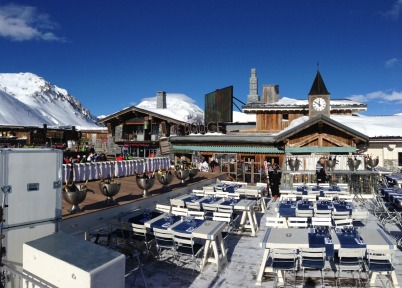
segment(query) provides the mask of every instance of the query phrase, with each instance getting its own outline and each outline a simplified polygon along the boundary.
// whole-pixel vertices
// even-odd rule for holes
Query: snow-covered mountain
[[[166,103],[167,105],[167,109],[156,109],[156,96],[154,97],[142,99],[141,103],[137,105],[137,107],[149,110],[163,115],[172,118],[182,121],[192,123],[204,123],[204,111],[199,106],[195,104],[195,100],[183,94],[175,93],[167,93]],[[247,114],[237,111],[233,111],[233,122],[242,122],[240,123],[255,122],[256,120],[256,114]],[[106,116],[102,115],[97,117],[100,119]]]
[[[81,104],[78,99],[68,93],[67,90],[60,88],[48,82],[41,77],[31,73],[0,73],[0,125],[8,125],[41,126],[45,124],[51,127],[58,127],[75,126],[79,129],[100,129],[104,127],[97,124],[97,119],[85,108]]]
[[[141,103],[137,105],[137,107],[155,112],[168,117],[182,121],[190,123],[203,123],[204,117],[204,111],[197,105],[193,99],[183,94],[175,93],[166,93],[166,109],[156,109],[156,96],[154,97],[142,99]]]

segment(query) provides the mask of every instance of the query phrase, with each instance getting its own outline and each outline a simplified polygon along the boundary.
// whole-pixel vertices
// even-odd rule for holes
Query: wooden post
[[[251,178],[250,180],[252,185],[254,182],[254,159],[251,159]]]

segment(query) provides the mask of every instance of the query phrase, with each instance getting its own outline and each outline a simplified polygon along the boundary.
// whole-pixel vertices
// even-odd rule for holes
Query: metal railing
[[[1,275],[0,273],[1,287],[10,288],[56,288],[56,286],[50,284],[43,280],[28,274],[23,273],[13,268],[4,264],[0,267]]]

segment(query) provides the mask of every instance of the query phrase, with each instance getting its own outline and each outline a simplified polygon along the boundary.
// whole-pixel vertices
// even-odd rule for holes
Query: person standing
[[[281,183],[281,171],[276,163],[273,163],[272,167],[269,171],[269,182],[271,190],[272,195],[275,199],[279,197],[280,195],[279,187]]]
[[[322,157],[317,162],[316,167],[316,171],[317,185],[318,187],[320,183],[324,183],[326,182],[327,174],[325,168],[325,159],[326,158]]]

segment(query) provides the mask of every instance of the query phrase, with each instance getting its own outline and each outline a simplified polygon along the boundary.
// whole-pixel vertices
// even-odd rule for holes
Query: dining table
[[[334,246],[335,250],[339,250],[341,247],[350,248],[364,248],[372,250],[379,250],[383,251],[390,250],[398,250],[396,241],[392,238],[383,230],[379,228],[370,229],[369,227],[364,229],[359,229],[357,233],[349,233],[349,231],[340,231],[335,229],[335,233],[336,237],[333,237]],[[369,279],[370,285],[374,285],[377,277],[380,272],[372,272]],[[398,282],[395,271],[391,271],[391,278],[394,287],[399,287]]]
[[[314,208],[314,203],[311,201],[304,201],[300,200],[296,201],[292,201],[284,200],[279,203],[278,210],[280,216],[286,218],[291,217],[295,217],[296,215],[296,209],[303,210],[313,210]]]
[[[272,267],[268,266],[267,268],[267,263],[269,256],[271,250],[276,248],[285,249],[292,249],[309,248],[309,230],[307,229],[290,228],[286,229],[280,228],[267,228],[265,234],[260,243],[260,247],[264,249],[263,256],[259,271],[257,275],[256,284],[257,286],[261,286],[263,276],[265,272],[273,272]],[[277,274],[279,284],[284,284],[283,275],[279,270]]]
[[[152,211],[151,213],[147,212],[148,213],[139,214],[126,219],[126,222],[130,223],[143,224],[148,229],[149,233],[152,233],[152,229],[156,228],[183,233],[191,234],[193,238],[196,238],[201,240],[205,240],[203,258],[201,264],[201,270],[209,263],[215,264],[218,269],[218,273],[222,271],[224,267],[228,262],[225,242],[223,241],[222,232],[227,226],[226,222],[221,222],[209,220],[202,220],[187,218],[182,218],[182,217],[169,214]]]
[[[242,232],[246,229],[251,229],[251,236],[256,236],[259,229],[255,211],[254,208],[257,202],[256,200],[242,199],[234,205],[233,209],[236,211],[241,211],[242,213],[239,230]]]
[[[248,186],[243,186],[236,189],[236,193],[240,194],[242,196],[246,197],[254,194],[256,198],[260,200],[260,207],[261,211],[265,211],[267,208],[266,204],[263,198],[264,195],[263,194],[266,189],[266,186],[256,186],[246,185]]]
[[[205,267],[207,263],[214,263],[217,267],[219,274],[223,269],[228,262],[226,248],[222,235],[223,230],[225,229],[227,224],[225,222],[221,222],[209,220],[205,220],[204,222],[195,229],[192,232],[193,237],[205,240],[204,251],[203,258],[201,264],[201,270]]]

